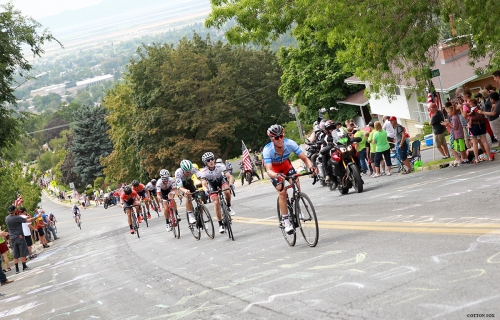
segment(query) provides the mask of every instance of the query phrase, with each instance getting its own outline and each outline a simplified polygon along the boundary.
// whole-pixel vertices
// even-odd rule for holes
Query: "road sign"
[[[70,181],[69,186],[71,189],[75,189],[74,183],[72,181],[71,183]]]
[[[431,76],[432,78],[437,77],[441,76],[440,75],[440,73],[439,69],[435,69],[431,71]]]
[[[51,186],[54,187],[56,186],[56,181],[54,180],[53,179],[50,183]]]

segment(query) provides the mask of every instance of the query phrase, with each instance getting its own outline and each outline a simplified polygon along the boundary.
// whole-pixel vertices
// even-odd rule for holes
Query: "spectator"
[[[10,283],[14,281],[12,280],[8,280],[4,272],[4,271],[1,270],[1,267],[0,270],[0,283],[2,286]],[[8,232],[4,231],[0,231],[0,237],[6,237],[10,234]],[[0,258],[1,260],[1,255]]]
[[[22,224],[23,231],[26,243],[28,248],[29,254],[30,259],[34,259],[36,256],[36,254],[33,254],[32,250],[32,246],[33,244],[31,230],[37,230],[31,225],[32,224],[27,222]],[[29,215],[24,207],[22,207],[18,210],[20,211],[20,216],[26,219],[27,218],[31,216]]]
[[[494,137],[500,137],[500,96],[497,92],[493,92],[489,94],[490,106],[490,111],[481,111],[480,109],[479,113],[486,115],[489,119],[489,121],[493,134]],[[499,144],[500,146],[500,141]]]
[[[445,136],[446,127],[441,124],[445,119],[442,112],[438,109],[436,104],[432,103],[430,107],[432,113],[434,113],[430,121],[430,125],[432,126],[434,135],[434,140],[436,144],[437,149],[441,154],[443,159],[450,158],[449,152],[446,141]]]
[[[35,220],[35,227],[37,231],[39,238],[41,244],[42,244],[44,248],[48,248],[50,247],[47,243],[44,230],[46,225],[43,220],[41,216],[41,214],[39,214]]]
[[[58,240],[59,239],[53,227],[50,223],[50,221],[47,215],[46,215],[44,211],[42,214],[42,218],[44,222],[46,225],[47,232],[46,233],[46,237],[48,242],[51,242],[51,238],[52,238],[53,235],[54,240]],[[49,213],[50,216],[53,213]],[[52,236],[51,237],[51,232],[52,234]]]
[[[481,145],[481,149],[490,157],[490,148],[486,138],[486,127],[485,122],[486,120],[481,110],[473,110],[468,103],[464,103],[462,112],[466,112],[466,116],[469,118],[471,123],[470,134],[472,138],[473,149],[475,157],[474,163],[480,162],[478,151],[478,144],[480,140]],[[474,98],[473,100],[466,101],[475,106],[477,103]],[[467,97],[467,89],[464,92],[464,97]],[[491,156],[488,160],[492,161]]]
[[[229,171],[232,176],[233,169],[232,165],[229,160],[226,160],[225,163],[226,167]]]
[[[465,164],[470,162],[467,159],[464,133],[462,129],[461,123],[458,116],[458,111],[453,106],[451,102],[446,102],[445,105],[446,110],[449,116],[448,120],[444,121],[443,125],[450,128],[450,148],[454,154],[455,157],[454,166],[458,166],[461,164]]]
[[[366,143],[366,132],[359,130],[361,131],[357,131],[354,135],[355,138],[359,138],[358,137],[362,139],[361,141],[357,143],[357,148],[361,169],[361,175],[366,175],[368,170],[367,161],[367,155],[366,150],[367,152]]]
[[[408,150],[409,146],[406,137],[406,133],[404,127],[397,123],[397,118],[393,115],[389,120],[394,130],[395,134],[395,142],[397,147],[395,151],[399,153],[399,159],[401,160],[408,170],[400,173],[405,174],[412,172],[412,168],[408,159]]]
[[[11,239],[11,246],[13,250],[14,262],[16,269],[16,273],[19,273],[18,259],[21,258],[22,265],[23,267],[23,271],[28,270],[26,263],[26,258],[29,254],[26,242],[24,238],[24,234],[22,226],[22,223],[31,222],[31,218],[24,218],[15,214],[19,211],[17,211],[15,206],[11,205],[8,209],[9,215],[6,219],[6,223],[9,230],[9,235]],[[36,218],[40,217],[38,215]]]
[[[263,176],[264,178],[263,173],[262,158],[261,154],[256,151],[254,153],[254,163],[258,171],[259,169],[261,173],[262,178]]]
[[[384,122],[382,129],[386,131],[387,133],[387,138],[390,143],[394,143],[395,137],[395,132],[393,127],[390,121],[388,116],[383,116],[383,124]]]
[[[373,139],[376,143],[375,166],[375,175],[372,177],[376,178],[381,175],[380,170],[380,163],[383,157],[385,159],[387,175],[390,176],[391,174],[391,167],[392,165],[390,155],[390,148],[389,143],[387,139],[387,132],[382,129],[382,124],[377,120],[374,125],[375,129],[375,134],[374,132]]]
[[[0,254],[2,257],[2,263],[5,263],[5,267],[2,267],[3,272],[6,272],[11,271],[10,264],[8,257],[8,254],[7,254],[9,250],[6,237],[8,237],[8,233],[6,233],[5,236],[0,236]],[[4,231],[0,229],[0,234],[4,233]]]
[[[375,133],[374,127],[374,123],[370,122],[368,125],[370,129],[370,132],[367,141],[369,143],[370,155],[370,161],[372,169],[372,173],[369,177],[375,177],[375,165],[376,147],[376,143],[373,138],[373,136]],[[381,163],[382,169],[382,173],[385,174],[385,163],[383,162]]]

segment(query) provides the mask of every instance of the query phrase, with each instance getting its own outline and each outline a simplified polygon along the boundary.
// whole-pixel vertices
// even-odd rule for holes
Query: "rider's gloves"
[[[278,181],[278,182],[282,182],[285,178],[285,176],[281,173],[279,173],[276,178]]]
[[[231,184],[230,187],[232,190],[235,190],[235,185],[233,184]]]
[[[318,168],[316,167],[310,167],[309,169],[311,173],[314,173],[312,174],[316,175],[318,171]]]

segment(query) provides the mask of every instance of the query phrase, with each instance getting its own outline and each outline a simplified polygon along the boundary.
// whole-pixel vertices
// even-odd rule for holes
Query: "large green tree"
[[[496,0],[485,0],[480,3],[470,0],[421,0],[411,1],[389,0],[365,1],[319,0],[290,1],[286,0],[211,0],[213,10],[205,22],[207,26],[221,27],[233,19],[237,23],[226,32],[226,36],[231,43],[246,43],[251,42],[266,44],[291,29],[296,37],[305,37],[328,43],[331,48],[341,46],[337,54],[340,63],[344,64],[345,68],[360,77],[376,84],[375,90],[382,89],[377,84],[392,85],[399,83],[409,83],[414,79],[418,79],[421,85],[430,75],[428,70],[433,67],[437,52],[436,48],[442,37],[443,22],[447,23],[451,14],[462,37],[454,39],[453,43],[468,43],[471,48],[469,55],[472,64],[479,59],[490,58],[490,69],[500,67],[500,43],[496,40],[500,30],[500,26],[497,22],[500,12],[500,7]]]
[[[16,105],[16,98],[14,92],[16,86],[15,77],[25,78],[32,67],[31,63],[23,56],[23,46],[28,46],[34,56],[41,56],[44,52],[42,48],[43,44],[48,41],[57,41],[48,30],[39,31],[41,25],[32,18],[23,16],[20,11],[15,9],[12,3],[0,4],[0,121],[0,155],[4,152],[4,148],[14,145],[23,132],[21,126],[24,115],[7,108],[7,104]]]
[[[95,178],[103,175],[102,166],[100,162],[100,158],[109,155],[113,148],[112,143],[107,133],[109,126],[104,119],[106,115],[106,109],[101,106],[82,106],[74,117],[78,122],[74,124],[73,131],[74,132],[72,144],[69,150],[73,155],[75,163],[73,170],[80,176],[83,184],[93,184]]]
[[[176,47],[169,45],[153,45],[138,50],[139,57],[137,61],[131,60],[128,77],[133,105],[139,110],[122,114],[121,118],[133,115],[136,122],[130,140],[135,147],[142,166],[151,176],[163,167],[174,168],[184,157],[199,162],[203,152],[212,151],[220,157],[234,156],[241,153],[241,139],[245,140],[250,147],[263,145],[266,140],[265,130],[269,125],[278,121],[288,121],[288,107],[277,94],[280,83],[281,70],[274,53],[266,50],[253,50],[242,47],[233,47],[220,42],[212,43],[209,38],[203,39],[195,34],[192,39],[183,38]]]

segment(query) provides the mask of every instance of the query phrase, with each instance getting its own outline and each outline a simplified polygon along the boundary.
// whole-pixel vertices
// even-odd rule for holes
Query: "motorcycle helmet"
[[[132,189],[131,187],[127,185],[127,186],[124,187],[123,190],[126,195],[131,195],[132,193]]]
[[[206,153],[202,155],[202,160],[204,164],[205,162],[205,164],[210,160],[214,159],[214,154],[211,152],[206,152]]]
[[[139,186],[139,181],[135,179],[132,181],[132,186],[135,187]]]
[[[336,129],[336,124],[331,120],[327,120],[325,123],[325,129],[329,131],[333,129]]]
[[[180,166],[183,171],[187,172],[191,171],[193,166],[191,162],[192,161],[187,160],[183,160],[180,162]]]
[[[284,129],[281,125],[275,124],[269,127],[267,131],[267,135],[270,137],[275,137],[279,136],[284,135]]]
[[[325,130],[325,122],[326,121],[322,120],[321,121],[319,124],[319,129],[321,130]]]

